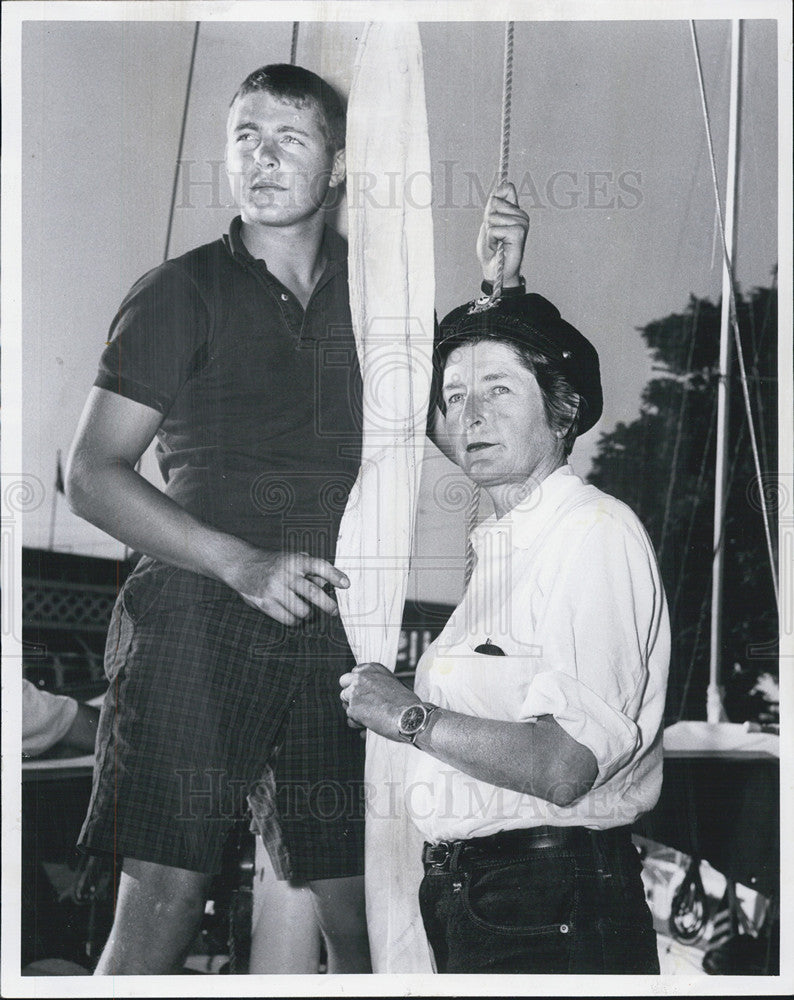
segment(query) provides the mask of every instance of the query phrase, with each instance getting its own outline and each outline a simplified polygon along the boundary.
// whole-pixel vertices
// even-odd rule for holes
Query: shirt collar
[[[241,229],[242,223],[241,217],[237,216],[231,222],[228,234],[224,238],[231,253],[234,257],[239,257],[248,262],[253,261],[254,259],[243,242]]]
[[[347,262],[347,243],[335,230],[326,225],[324,229],[323,240],[323,248],[328,261],[328,267],[337,267]],[[242,232],[242,220],[240,216],[236,216],[231,222],[228,234],[224,238],[227,245],[233,256],[247,263],[255,262],[256,258],[253,257],[243,241]]]
[[[584,485],[580,477],[576,475],[570,465],[566,463],[536,485],[524,499],[499,520],[493,514],[475,528],[471,535],[471,541],[475,551],[479,551],[487,538],[494,538],[500,534],[508,536],[511,547],[528,548],[535,540],[541,527],[553,515],[565,498]]]

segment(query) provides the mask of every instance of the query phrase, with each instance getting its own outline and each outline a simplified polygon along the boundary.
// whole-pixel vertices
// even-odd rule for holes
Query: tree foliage
[[[693,296],[684,312],[653,321],[639,331],[650,349],[656,374],[643,390],[639,419],[601,436],[589,481],[628,503],[639,515],[655,544],[670,608],[673,643],[666,720],[705,718],[705,691],[708,680],[713,544],[716,419],[721,306]],[[777,478],[777,289],[756,288],[736,303],[763,478],[760,484],[756,476],[735,348],[729,380],[728,487],[726,500],[722,651],[727,710],[734,722],[756,715],[750,691],[760,673],[776,673],[778,623],[759,497],[763,491],[769,500],[773,547],[777,557],[776,515],[784,494]]]

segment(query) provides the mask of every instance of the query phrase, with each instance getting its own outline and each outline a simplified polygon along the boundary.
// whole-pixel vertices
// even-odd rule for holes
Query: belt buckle
[[[441,842],[437,844],[429,845],[426,851],[425,861],[432,867],[438,868],[443,866],[451,859],[452,853],[451,845],[447,842]]]

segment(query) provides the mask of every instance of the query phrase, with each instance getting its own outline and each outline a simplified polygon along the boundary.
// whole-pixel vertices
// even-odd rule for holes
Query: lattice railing
[[[36,628],[83,632],[105,632],[116,597],[115,587],[92,584],[81,584],[65,581],[23,580],[23,622]]]
[[[23,636],[26,640],[23,667],[24,676],[37,685],[55,692],[69,693],[102,684],[104,640],[117,591],[115,586],[23,577]]]

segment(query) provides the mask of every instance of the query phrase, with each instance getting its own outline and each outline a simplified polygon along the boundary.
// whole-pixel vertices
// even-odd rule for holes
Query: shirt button
[[[282,293],[281,296],[282,301],[288,301],[289,297],[286,293]]]
[[[569,931],[569,926],[566,924],[561,924],[559,929],[561,934],[567,934]]]

